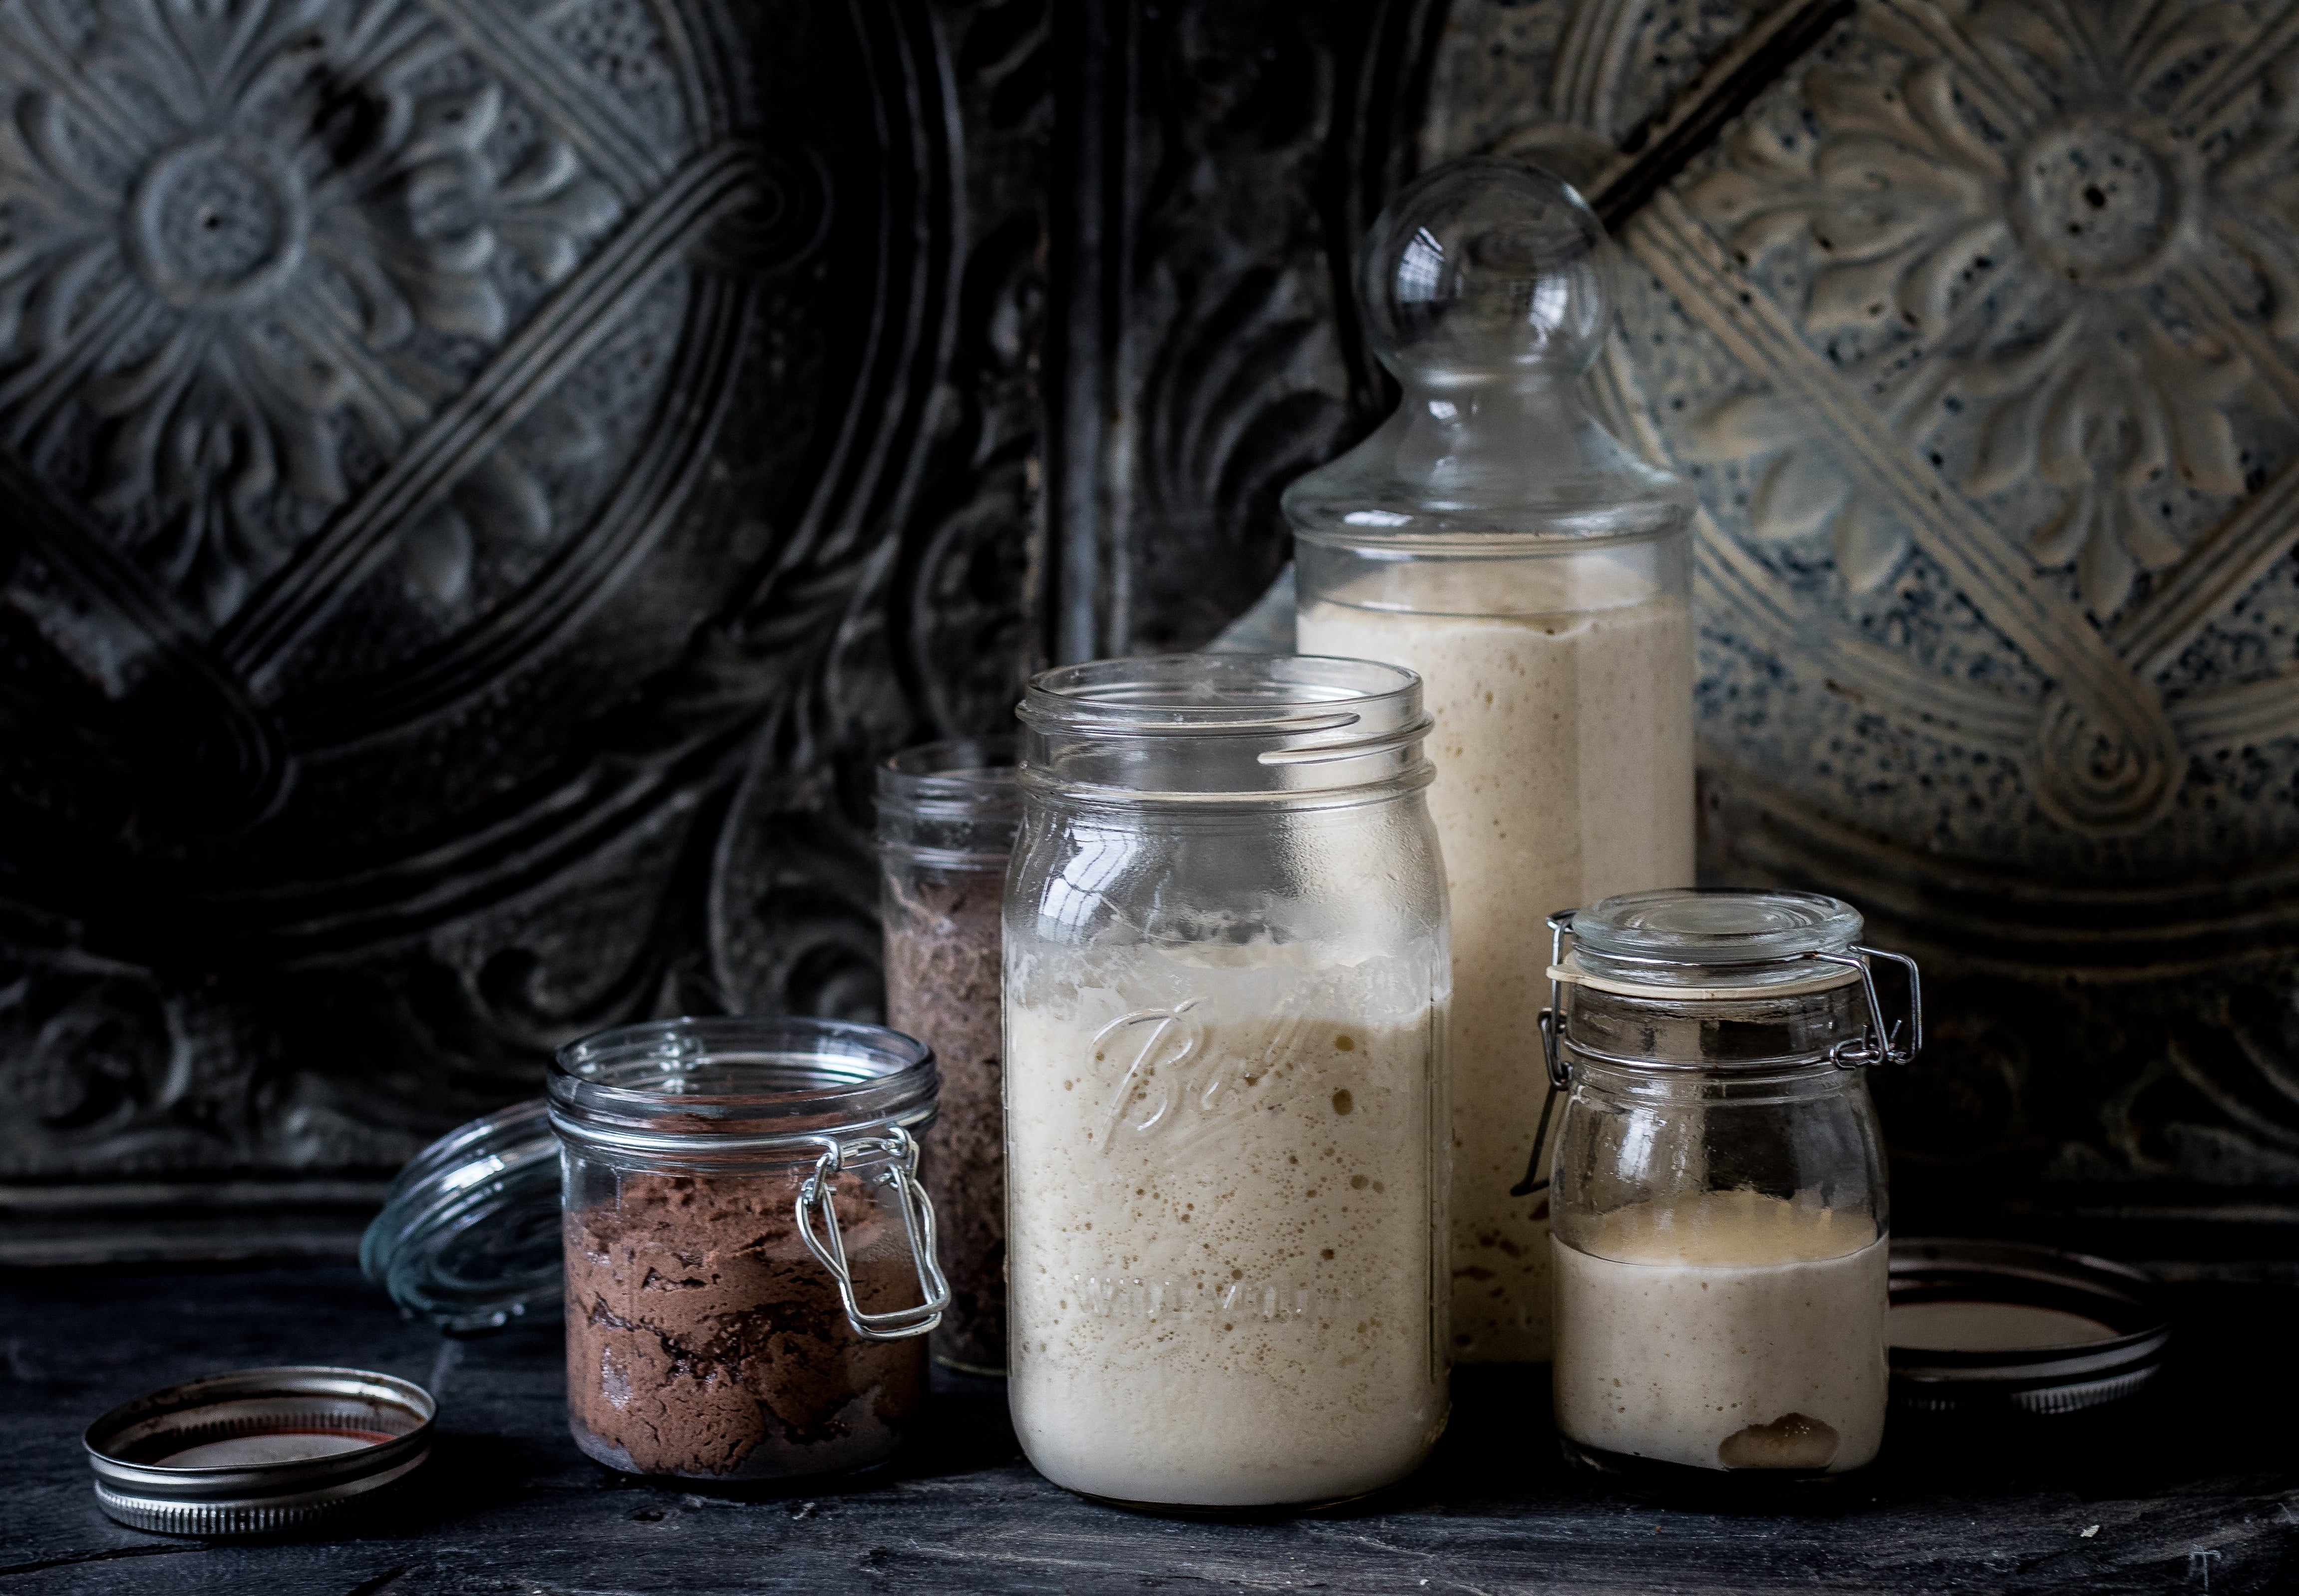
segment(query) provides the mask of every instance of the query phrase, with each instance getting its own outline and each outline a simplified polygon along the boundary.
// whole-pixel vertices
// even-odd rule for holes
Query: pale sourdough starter
[[[1557,1426],[1572,1441],[1614,1453],[1703,1468],[1797,1467],[1841,1472],[1870,1462],[1880,1445],[1887,1397],[1886,1319],[1888,1250],[1869,1218],[1735,1190],[1669,1204],[1639,1204],[1602,1215],[1584,1251],[1556,1239],[1557,1315],[1554,1384]]]
[[[1444,1423],[1446,1406],[1432,1182],[1432,1076],[1442,1049],[1442,973],[1427,956],[1308,968],[1268,949],[1224,948],[1224,963],[1182,963],[1148,950],[1009,960],[1007,1022],[1011,1409],[1027,1457],[1058,1485],[1116,1500],[1224,1507],[1323,1502],[1375,1490],[1416,1467]]]
[[[1425,746],[1438,776],[1426,798],[1440,839],[1450,898],[1453,967],[1451,1055],[1454,1158],[1451,1331],[1457,1360],[1540,1361],[1551,1356],[1547,1197],[1511,1198],[1509,1189],[1523,1180],[1547,1083],[1534,1016],[1547,1000],[1548,914],[1625,892],[1693,884],[1691,621],[1682,601],[1664,600],[1580,614],[1501,617],[1375,611],[1319,600],[1299,614],[1299,652],[1384,661],[1419,671],[1436,727]],[[1458,608],[1493,603],[1509,577],[1465,561],[1441,573],[1459,584]]]

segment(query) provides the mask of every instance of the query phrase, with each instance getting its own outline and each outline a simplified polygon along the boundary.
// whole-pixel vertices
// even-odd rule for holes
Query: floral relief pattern
[[[85,452],[87,495],[143,566],[208,625],[219,625],[448,399],[515,320],[508,297],[564,279],[619,213],[617,200],[553,135],[517,130],[502,89],[470,71],[451,34],[408,0],[0,0],[0,442],[49,476]],[[548,532],[548,504],[518,455],[501,450],[452,490],[515,536]],[[418,588],[443,600],[460,589],[470,552],[432,517],[410,525],[405,559]]]
[[[2254,486],[2228,407],[2241,395],[2263,389],[2256,346],[2226,322],[2258,302],[2274,337],[2299,335],[2298,56],[2273,66],[2229,117],[2196,112],[2182,97],[2212,63],[2250,44],[2258,24],[2233,4],[2163,5],[2127,0],[2068,13],[2040,0],[1970,0],[1964,4],[1866,12],[1881,49],[1844,54],[1805,73],[1801,129],[1746,118],[1718,165],[1686,197],[1752,266],[1785,249],[1806,252],[1801,322],[1808,337],[1830,348],[1921,347],[1926,374],[1878,400],[1904,440],[1922,451],[1947,428],[1965,433],[1956,485],[1981,503],[2041,486],[2050,506],[2018,528],[2038,570],[2072,569],[2082,606],[2103,625],[2127,604],[2137,577],[2178,562],[2192,536],[2170,502],[2175,493],[2224,509]],[[1855,587],[1880,581],[1905,540],[1849,523],[1840,474],[1799,458],[1766,415],[1771,395],[1744,395],[1696,422],[1696,445],[1706,459],[1772,460],[1753,507],[1760,536],[1799,536],[1829,526]]]

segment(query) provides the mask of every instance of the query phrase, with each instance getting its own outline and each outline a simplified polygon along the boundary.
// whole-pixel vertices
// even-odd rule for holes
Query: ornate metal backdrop
[[[1355,437],[1388,403],[1340,290],[1349,249],[1386,194],[1421,164],[1482,148],[1539,158],[1588,185],[1623,242],[1622,328],[1598,385],[1623,429],[1700,481],[1707,869],[1841,889],[1928,961],[1938,1022],[1921,1071],[1887,1086],[1904,1223],[2110,1228],[2103,1245],[2200,1268],[2276,1268],[2299,1218],[2299,702],[2287,681],[2299,622],[2299,4],[2158,0],[0,0],[0,1259],[337,1250],[396,1161],[456,1118],[532,1090],[549,1047],[584,1028],[660,1011],[730,1008],[869,1013],[876,1001],[866,771],[905,740],[1000,724],[1031,660],[1200,644],[1250,603],[1286,559],[1277,489]]]
[[[689,0],[6,0],[0,11],[0,469],[4,524],[0,1137],[11,1257],[336,1250],[394,1165],[459,1115],[535,1090],[546,1051],[574,1031],[654,1011],[731,1008],[869,1012],[877,1001],[865,768],[888,744],[998,719],[1028,656],[1035,424],[1027,384],[1040,291],[1045,81],[1038,7]]]

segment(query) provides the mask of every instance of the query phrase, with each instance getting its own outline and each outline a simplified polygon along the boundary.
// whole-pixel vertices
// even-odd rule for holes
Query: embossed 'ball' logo
[[[127,207],[128,245],[131,258],[162,297],[178,309],[216,309],[256,304],[274,295],[294,272],[303,253],[311,217],[304,187],[283,162],[261,152],[237,152],[220,140],[209,139],[161,154],[145,170]]]

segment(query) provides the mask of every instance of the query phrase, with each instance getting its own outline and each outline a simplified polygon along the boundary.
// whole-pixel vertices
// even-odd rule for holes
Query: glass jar
[[[933,1207],[916,1180],[918,1134],[934,1118],[937,1081],[931,1053],[920,1042],[876,1027],[818,1019],[685,1018],[607,1031],[562,1049],[549,1075],[550,1122],[560,1139],[569,1417],[575,1442],[594,1460],[630,1473],[734,1482],[856,1470],[886,1462],[916,1424],[926,1392],[925,1335],[949,1299],[934,1259]]]
[[[932,1046],[940,1068],[941,1093],[936,1126],[925,1149],[922,1177],[939,1214],[942,1262],[951,1284],[951,1303],[930,1341],[937,1360],[964,1372],[998,1376],[1006,1371],[1005,1193],[1000,1018],[1000,918],[1007,871],[1021,809],[1011,737],[934,743],[897,753],[879,769],[877,819],[888,1025]]]
[[[1608,316],[1602,229],[1577,195],[1556,179],[1505,161],[1471,161],[1436,170],[1398,194],[1365,238],[1357,282],[1370,345],[1403,387],[1399,408],[1353,451],[1292,484],[1282,501],[1296,537],[1299,647],[1307,652],[1390,661],[1420,673],[1432,720],[1430,809],[1444,847],[1452,914],[1453,1352],[1462,1361],[1541,1361],[1550,1355],[1547,1203],[1512,1191],[1538,1152],[1517,1106],[1537,1076],[1524,1020],[1538,1006],[1538,968],[1530,960],[1551,909],[1636,890],[1690,885],[1694,873],[1693,632],[1689,602],[1692,494],[1682,479],[1631,455],[1583,405],[1579,383],[1602,346]]]
[[[1556,1291],[1555,1409],[1567,1458],[1635,1489],[1771,1494],[1807,1489],[1870,1463],[1881,1442],[1888,1392],[1886,1325],[1889,1220],[1884,1155],[1863,1066],[1908,1062],[1921,1045],[1921,999],[1913,961],[1857,945],[1863,919],[1847,903],[1815,894],[1676,892],[1624,894],[1556,919],[1552,1074],[1569,1087],[1559,1126],[1551,1192]],[[1911,1024],[1888,1024],[1870,962],[1880,958],[1905,967]]]
[[[1422,794],[1429,779],[1418,681],[1407,671],[1360,661],[1229,654],[1114,661],[1051,670],[1032,680],[1022,709],[1025,820],[1008,894],[1005,944],[1011,1411],[1029,1460],[1058,1485],[1125,1505],[1213,1511],[1324,1504],[1375,1490],[1416,1467],[1445,1424],[1443,1055],[1448,977],[1443,882]]]

